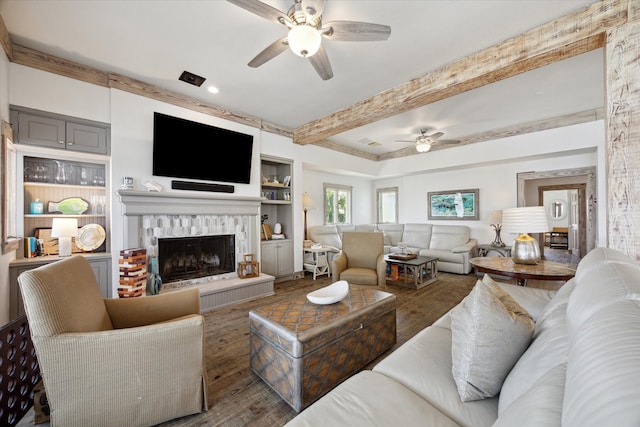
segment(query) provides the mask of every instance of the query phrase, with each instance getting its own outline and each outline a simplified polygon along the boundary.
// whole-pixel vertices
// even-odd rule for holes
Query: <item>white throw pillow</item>
[[[457,306],[451,310],[452,350],[452,372],[461,400],[465,402],[492,397],[499,393],[505,378],[516,362],[529,345],[534,331],[535,323],[531,316],[507,293],[495,284],[488,284],[478,280],[470,294]]]

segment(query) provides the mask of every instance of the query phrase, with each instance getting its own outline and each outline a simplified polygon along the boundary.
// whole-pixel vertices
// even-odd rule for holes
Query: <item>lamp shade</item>
[[[72,238],[77,236],[78,230],[78,220],[75,218],[54,218],[52,222],[52,227],[51,236],[58,238],[58,244],[59,256],[63,257],[72,255]]]
[[[51,236],[56,238],[65,237],[76,237],[78,232],[78,220],[75,218],[53,218]]]
[[[502,224],[502,221],[503,211],[499,210],[498,211],[494,211],[490,214],[489,219],[489,224]]]
[[[307,192],[304,192],[302,196],[302,200],[303,210],[307,211],[309,210],[316,209],[316,204]]]
[[[521,207],[506,209],[502,211],[502,231],[509,233],[541,233],[550,231],[545,210],[543,206],[534,206],[530,207]]]
[[[297,55],[301,57],[311,57],[318,51],[321,44],[321,36],[318,30],[310,25],[301,24],[290,28],[288,35],[288,43],[291,50]]]
[[[541,259],[539,244],[535,239],[526,233],[540,233],[550,231],[544,207],[540,206],[534,207],[524,207],[512,208],[504,210],[502,216],[502,230],[511,233],[521,233],[513,242],[511,253],[513,262],[519,264],[538,264]]]

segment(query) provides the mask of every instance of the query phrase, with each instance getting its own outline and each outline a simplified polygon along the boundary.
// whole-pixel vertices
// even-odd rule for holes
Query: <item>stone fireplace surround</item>
[[[121,212],[124,217],[124,240],[125,248],[146,248],[148,256],[156,256],[158,252],[158,238],[229,234],[234,234],[236,238],[236,266],[246,253],[259,254],[260,242],[260,198],[236,197],[225,196],[208,193],[173,192],[145,192],[120,189],[117,193],[121,203]],[[263,274],[255,278],[239,279],[236,272],[163,284],[163,293],[189,286],[196,286],[200,289],[201,299],[201,310],[204,311],[238,302],[274,294],[273,288],[274,278],[269,275]]]

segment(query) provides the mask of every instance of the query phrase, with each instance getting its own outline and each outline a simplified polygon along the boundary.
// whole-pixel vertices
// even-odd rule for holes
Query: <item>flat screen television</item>
[[[253,144],[253,136],[234,131],[154,112],[153,155],[153,175],[167,177],[246,184],[250,184]]]

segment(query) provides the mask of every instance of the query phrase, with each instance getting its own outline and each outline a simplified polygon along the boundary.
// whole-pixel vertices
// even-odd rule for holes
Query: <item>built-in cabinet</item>
[[[276,224],[280,224],[280,233],[283,238],[275,239],[266,232],[263,227],[262,233],[261,258],[261,272],[275,276],[279,280],[291,279],[294,271],[293,252],[293,222],[292,199],[293,184],[292,175],[292,160],[268,156],[262,156],[261,161],[261,172],[262,176],[261,193],[262,198],[261,207],[262,223],[268,225],[269,231],[277,231]]]
[[[24,307],[17,278],[23,272],[54,262],[59,261],[61,258],[57,256],[46,256],[42,257],[17,259],[11,262],[9,267],[10,277],[10,319],[14,319],[24,314]],[[102,295],[106,298],[111,297],[111,257],[110,253],[94,253],[85,255],[91,266],[96,276],[100,289]]]
[[[75,118],[19,107],[12,107],[11,114],[11,120],[14,136],[14,142],[52,148],[95,154],[109,154],[109,133],[110,129],[108,124]]]
[[[263,241],[261,251],[261,272],[271,275],[281,280],[286,279],[290,279],[294,272],[293,249],[293,241],[289,239],[285,240],[279,240]]]
[[[17,251],[15,260],[10,263],[10,317],[14,318],[24,313],[17,278],[22,272],[62,259],[57,255],[56,239],[50,237],[54,218],[77,218],[79,235],[72,244],[73,254],[85,256],[89,261],[95,273],[103,296],[111,298],[111,266],[109,218],[111,200],[108,188],[110,158],[104,154],[109,152],[108,128],[101,127],[100,136],[95,138],[86,135],[92,134],[91,126],[82,123],[82,119],[75,119],[46,113],[11,109],[11,114],[17,158],[16,226],[22,237],[37,237],[44,242],[44,256],[25,257],[24,240]],[[75,201],[74,206],[81,206],[79,213],[70,213],[58,203],[66,199]],[[95,154],[84,144],[76,141],[84,141],[94,148],[100,145],[99,154]],[[64,142],[49,146],[46,141],[58,138]],[[68,131],[76,135],[75,139],[69,140]],[[93,240],[96,235],[105,237],[102,239]],[[88,236],[79,243],[81,236]],[[85,136],[76,137],[84,132]]]

